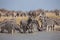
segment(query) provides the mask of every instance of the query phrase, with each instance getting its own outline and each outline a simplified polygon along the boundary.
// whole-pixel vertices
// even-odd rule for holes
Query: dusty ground
[[[24,34],[18,33],[13,34],[13,35],[5,33],[0,33],[0,40],[60,40],[60,32],[34,32],[36,33],[27,34],[29,33]]]

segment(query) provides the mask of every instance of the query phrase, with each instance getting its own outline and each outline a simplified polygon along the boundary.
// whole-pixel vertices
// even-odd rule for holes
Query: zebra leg
[[[53,31],[53,26],[51,26],[51,31]]]
[[[33,33],[33,30],[32,29],[28,29],[29,34],[30,33]]]
[[[48,24],[47,27],[46,31],[49,31]]]
[[[54,24],[53,26],[53,32],[54,30]]]
[[[13,33],[13,28],[11,33],[12,35]]]
[[[11,35],[12,34],[16,33],[15,32],[15,29],[12,29]]]
[[[26,26],[23,26],[23,33],[26,33]]]
[[[54,24],[52,27],[52,31],[54,31]]]
[[[8,30],[8,33],[11,33],[12,31],[13,30]]]
[[[5,32],[4,31],[4,27],[1,27],[1,33]]]
[[[31,26],[33,25],[29,26],[28,31],[29,33],[33,33],[33,26]]]
[[[49,31],[52,31],[52,26],[50,26],[49,29]]]
[[[54,31],[54,26],[52,24],[51,29],[51,31]]]
[[[31,29],[31,33],[33,33],[33,27],[31,27],[30,31]]]
[[[28,33],[32,32],[31,31],[30,26],[28,29]]]

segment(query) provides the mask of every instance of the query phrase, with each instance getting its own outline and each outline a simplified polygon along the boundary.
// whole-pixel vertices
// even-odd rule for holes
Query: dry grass
[[[57,31],[60,31],[60,26],[56,25],[55,24],[55,28],[53,28]]]
[[[28,20],[28,17],[16,17],[15,20],[16,18],[16,23],[19,24],[21,20]]]
[[[57,16],[53,13],[46,13],[46,16],[52,18],[56,18],[60,19],[60,16]]]
[[[15,19],[17,24],[19,24],[21,20],[27,20],[29,18],[27,17],[1,17],[0,20],[0,22],[3,22],[5,18],[6,19],[13,19],[14,18]]]

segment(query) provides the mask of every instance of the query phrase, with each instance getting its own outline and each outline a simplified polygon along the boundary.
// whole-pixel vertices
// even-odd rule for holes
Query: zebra
[[[46,15],[41,15],[40,13],[39,17],[40,16],[41,23],[42,23],[41,27],[45,30],[50,31],[54,31],[54,27],[55,23],[53,19],[45,16]]]
[[[29,18],[28,20],[21,20],[20,25],[21,23],[21,28],[22,28],[24,33],[26,33],[27,30],[29,33],[33,33],[35,30],[33,29],[38,29],[36,30],[40,31],[38,21],[30,17]]]
[[[11,20],[7,20],[3,22],[3,24],[2,22],[0,26],[1,28],[1,33],[3,33],[5,29],[6,31],[7,29],[8,33],[12,33],[12,34],[16,31],[14,30],[19,30],[17,31],[21,32],[20,27],[20,26],[16,24],[17,23]]]
[[[44,21],[46,21],[47,27],[47,31],[55,31],[54,30],[55,23],[53,19],[48,18]],[[49,29],[50,29],[51,30],[49,30]]]

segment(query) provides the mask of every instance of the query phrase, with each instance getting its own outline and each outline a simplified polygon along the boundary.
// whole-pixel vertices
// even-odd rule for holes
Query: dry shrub
[[[60,31],[60,26],[55,25],[55,29],[56,31]]]

